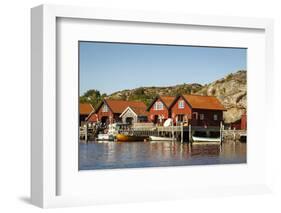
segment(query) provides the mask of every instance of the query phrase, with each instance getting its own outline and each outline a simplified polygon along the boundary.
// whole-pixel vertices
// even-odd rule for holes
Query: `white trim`
[[[121,114],[119,117],[121,118],[129,109],[135,116],[138,116],[131,107],[128,106]]]
[[[157,100],[154,104],[153,108],[154,108],[155,111],[159,111],[164,109],[164,104],[161,100]],[[161,108],[158,107],[161,106]]]
[[[103,104],[104,105],[100,107],[102,107],[101,112],[109,112],[109,108],[108,104],[104,102]]]
[[[31,200],[33,204],[43,207],[51,207],[81,205],[99,203],[136,201],[144,198],[136,194],[130,197],[126,200],[117,192],[110,193],[112,197],[108,201],[89,196],[57,196],[59,181],[56,177],[60,174],[61,168],[57,167],[58,161],[56,154],[59,149],[56,144],[57,135],[56,128],[56,114],[61,112],[56,111],[57,97],[57,88],[56,82],[60,80],[56,73],[56,18],[60,17],[71,18],[105,20],[114,20],[134,22],[146,22],[169,26],[176,25],[195,25],[205,27],[217,27],[234,29],[256,29],[265,30],[266,38],[266,90],[269,91],[273,88],[273,23],[271,19],[257,18],[228,17],[196,15],[190,15],[175,13],[166,13],[139,11],[131,11],[70,6],[42,5],[31,10],[32,18],[32,27],[31,34],[32,48],[32,57],[31,70],[32,78],[31,127],[32,131],[31,136],[31,170]],[[166,189],[159,189],[159,197],[155,198],[153,193],[147,194],[147,198],[151,200],[168,199],[188,197],[192,197],[202,194],[211,196],[217,194],[243,194],[269,192],[269,184],[257,184],[255,185],[245,185],[229,187],[223,186],[212,188],[208,190],[199,188],[194,189],[187,192],[184,188],[177,189],[178,193],[169,195]],[[267,104],[272,104],[273,101],[271,96],[267,96]],[[156,170],[165,174],[164,170]],[[271,132],[267,127],[267,134]],[[174,172],[180,168],[173,168]],[[135,173],[142,173],[139,169]],[[253,116],[249,112],[249,117]],[[154,173],[155,169],[150,171]]]
[[[179,100],[178,103],[178,109],[184,109],[185,107],[185,101],[183,100]],[[181,102],[181,106],[180,104]]]
[[[90,117],[91,115],[95,113],[95,112],[94,108],[90,113],[85,119],[86,122]]]

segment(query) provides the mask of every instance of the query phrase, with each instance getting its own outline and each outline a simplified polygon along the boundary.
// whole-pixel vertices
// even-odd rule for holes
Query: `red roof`
[[[182,95],[183,98],[190,104],[192,108],[197,109],[202,109],[219,110],[226,110],[224,107],[216,97],[212,96],[191,95]]]
[[[148,112],[146,110],[146,106],[144,105],[145,106],[140,106],[138,107],[134,106],[130,106],[130,107],[136,114],[140,116],[141,115],[146,115],[144,116],[148,115]]]
[[[89,113],[89,115],[86,119],[86,121],[91,122],[96,122],[98,119],[97,113],[96,115],[93,111],[90,115]]]
[[[121,113],[128,107],[134,108],[138,110],[144,108],[145,110],[146,106],[143,102],[139,101],[129,101],[121,100],[105,99],[104,102],[106,102],[106,103],[113,113]],[[100,107],[102,105],[101,103]]]
[[[92,105],[88,103],[80,103],[80,114],[85,115],[89,115],[94,109]]]
[[[169,108],[173,102],[175,98],[174,96],[161,96],[159,97],[162,102]]]

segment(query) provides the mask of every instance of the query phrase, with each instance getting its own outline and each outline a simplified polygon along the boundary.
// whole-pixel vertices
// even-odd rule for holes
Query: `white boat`
[[[192,136],[192,138],[193,142],[204,143],[210,143],[208,142],[213,143],[220,143],[221,141],[221,139],[219,138],[214,138],[204,137],[200,137]]]
[[[114,141],[114,135],[110,134],[98,134],[97,140],[100,141]]]
[[[166,127],[168,127],[173,125],[173,120],[170,118],[169,118],[164,122],[163,126]]]
[[[172,141],[173,139],[169,137],[165,137],[153,136],[149,136],[149,140],[152,141]]]
[[[119,131],[122,127],[127,126],[129,125],[126,124],[118,123],[108,124],[108,129],[106,133],[102,133],[98,134],[97,139],[99,141],[113,141],[117,138],[116,137],[119,133]]]

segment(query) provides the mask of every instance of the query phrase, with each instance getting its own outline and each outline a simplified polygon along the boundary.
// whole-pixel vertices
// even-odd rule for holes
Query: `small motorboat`
[[[117,134],[116,136],[116,140],[119,142],[143,142],[149,138],[146,136],[137,136],[131,135],[121,134]]]
[[[165,137],[153,136],[149,136],[149,140],[152,141],[172,141],[173,139],[169,137]]]
[[[100,141],[114,141],[114,135],[110,134],[98,134],[97,140]]]
[[[97,136],[97,140],[100,141],[114,141],[115,139],[116,134],[118,134],[118,131],[122,125],[123,124],[117,123],[113,123],[115,124],[110,124],[108,125],[108,129],[102,133],[98,134]]]
[[[192,138],[193,142],[204,143],[221,143],[221,138],[217,138],[203,137],[198,137],[192,136]]]

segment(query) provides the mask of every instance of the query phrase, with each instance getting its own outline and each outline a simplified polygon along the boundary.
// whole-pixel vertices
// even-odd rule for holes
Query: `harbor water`
[[[247,151],[245,143],[230,141],[224,143],[221,145],[213,144],[195,144],[191,145],[187,143],[173,142],[171,141],[159,142],[93,142],[85,143],[81,141],[79,144],[79,170],[113,169],[128,168],[164,167],[171,166],[203,165],[226,164],[235,164],[246,163],[246,155]]]

